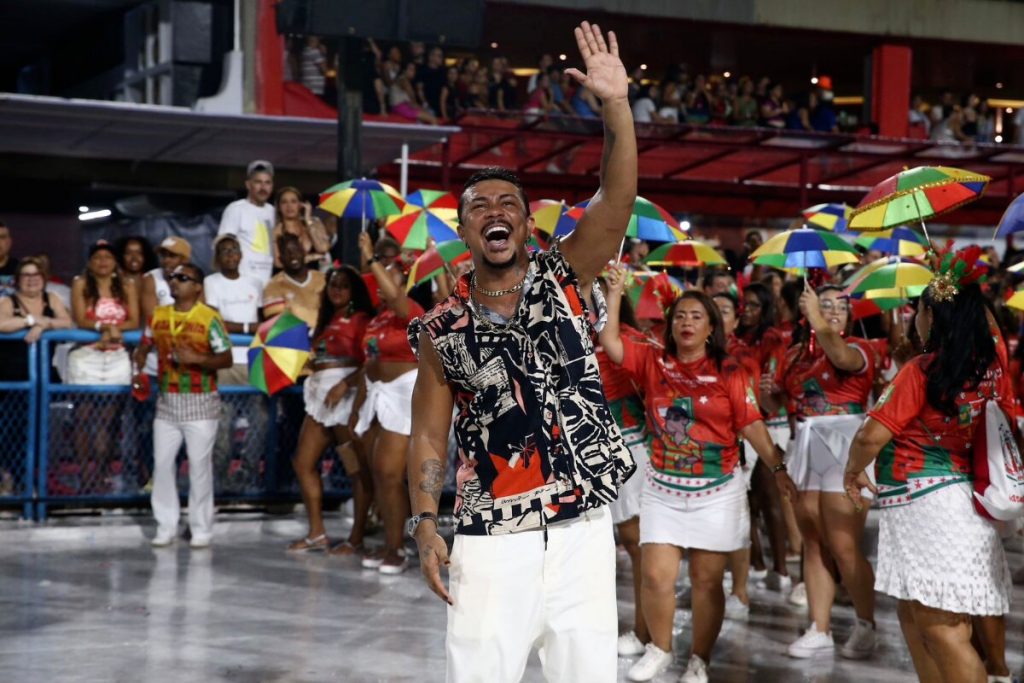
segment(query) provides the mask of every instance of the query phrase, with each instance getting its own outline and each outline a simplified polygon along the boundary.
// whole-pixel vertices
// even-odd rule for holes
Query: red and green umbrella
[[[806,223],[814,227],[830,231],[838,234],[846,232],[849,218],[852,211],[850,207],[844,203],[825,203],[809,207],[801,212]]]
[[[643,261],[649,266],[662,267],[690,267],[716,265],[722,265],[727,263],[725,258],[710,246],[697,240],[688,239],[681,242],[665,244],[660,246],[651,252]]]
[[[471,256],[465,244],[459,239],[439,243],[429,248],[415,260],[411,267],[407,282],[407,291],[447,272],[450,266],[469,260]]]
[[[403,249],[423,250],[427,248],[428,240],[432,239],[436,242],[441,242],[458,239],[456,225],[430,209],[420,209],[400,215],[388,217],[384,228],[397,240]]]
[[[654,242],[674,242],[686,239],[686,235],[675,218],[663,208],[639,195],[635,200],[634,207],[624,236]],[[589,199],[569,209],[558,223],[554,235],[559,236],[567,234],[575,228],[576,223],[583,215]]]
[[[248,351],[249,380],[251,385],[270,395],[294,384],[306,363],[310,352],[309,326],[290,312],[286,311],[260,324]]]
[[[863,235],[855,240],[855,244],[869,250],[874,250],[883,254],[901,256],[920,256],[926,253],[931,246],[924,236],[905,226],[901,226],[885,232]]]
[[[664,320],[667,308],[684,292],[684,286],[680,281],[664,273],[635,271],[628,274],[625,288],[625,292],[631,303],[635,317],[639,319]]]
[[[406,203],[395,188],[376,180],[363,178],[350,180],[337,184],[320,193],[319,208],[341,218],[361,218],[365,224],[366,219],[378,219],[402,213]]]
[[[856,250],[842,238],[835,233],[807,228],[801,228],[783,232],[771,238],[751,254],[750,259],[753,263],[783,269],[795,269],[799,272],[805,272],[809,268],[827,269],[833,266],[858,262],[858,256]]]
[[[458,199],[452,193],[440,190],[426,189],[420,189],[406,196],[406,204],[423,209],[429,209],[446,220],[457,222],[458,218]]]
[[[925,220],[954,210],[982,196],[991,177],[960,169],[941,166],[923,166],[898,173],[877,184],[853,211],[849,221],[849,228],[855,230],[882,230],[910,223],[920,222],[927,238],[927,229],[924,224]]]

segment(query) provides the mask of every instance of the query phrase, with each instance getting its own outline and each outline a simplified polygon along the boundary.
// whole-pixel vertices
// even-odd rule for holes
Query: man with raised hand
[[[417,541],[423,574],[430,588],[449,604],[446,646],[448,681],[516,681],[522,677],[532,645],[538,645],[547,681],[615,681],[616,641],[615,551],[608,505],[635,467],[607,407],[592,341],[592,329],[583,294],[620,246],[636,196],[637,168],[636,140],[627,96],[628,82],[614,35],[586,22],[574,30],[587,73],[571,68],[567,73],[601,99],[605,133],[599,188],[573,232],[545,252],[529,255],[525,245],[534,225],[523,188],[512,171],[488,168],[468,179],[459,201],[459,233],[470,249],[475,269],[460,280],[455,293],[409,327],[410,339],[419,349],[419,374],[413,396],[413,414],[408,473],[413,518],[409,526]],[[455,431],[460,455],[455,539],[450,564],[446,542],[437,534],[437,508],[444,477],[448,433],[456,405]],[[450,587],[445,588],[439,569],[449,565]]]

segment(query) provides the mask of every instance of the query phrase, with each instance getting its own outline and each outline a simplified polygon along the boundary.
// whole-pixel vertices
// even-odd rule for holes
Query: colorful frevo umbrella
[[[1008,206],[1002,216],[996,229],[995,236],[1006,236],[1024,230],[1024,193],[1016,197]]]
[[[560,200],[543,199],[530,202],[530,210],[534,220],[536,230],[548,236],[566,234],[572,230],[575,225],[576,219],[566,217],[566,213],[570,210],[571,206]]]
[[[625,292],[631,303],[635,317],[639,319],[664,320],[667,308],[683,293],[684,288],[681,282],[665,273],[660,273],[633,271],[627,277]]]
[[[897,261],[880,266],[860,279],[848,289],[851,295],[861,294],[868,299],[903,299],[920,296],[933,277],[933,272],[923,264],[913,262]]]
[[[694,267],[726,264],[725,258],[710,246],[697,240],[688,239],[681,242],[665,244],[654,249],[643,261],[649,266],[656,267]]]
[[[389,217],[384,228],[397,240],[403,249],[423,250],[427,248],[429,238],[439,242],[459,239],[455,224],[429,209],[419,209],[396,216]]]
[[[635,200],[634,207],[627,226],[625,236],[654,242],[674,242],[686,239],[686,235],[675,218],[663,208],[639,195]],[[583,215],[589,199],[569,209],[559,222],[554,235],[558,236],[568,234]]]
[[[926,238],[928,237],[925,220],[954,210],[980,197],[991,177],[956,168],[939,166],[923,166],[898,173],[877,184],[865,197],[852,213],[849,222],[849,228],[855,230],[883,230],[905,224],[920,222]]]
[[[460,239],[443,242],[429,248],[414,261],[410,270],[407,281],[407,291],[411,291],[415,287],[443,274],[452,266],[470,259],[471,256],[465,244]]]
[[[1005,303],[1006,306],[1013,308],[1017,310],[1024,311],[1024,289],[1014,291],[1007,296]]]
[[[873,233],[860,236],[855,240],[855,244],[867,250],[874,250],[886,255],[907,256],[920,256],[926,253],[930,246],[924,236],[905,226],[895,228],[879,233]]]
[[[844,203],[825,203],[809,207],[801,212],[806,223],[811,226],[837,233],[847,232],[848,222],[852,209]]]
[[[341,218],[362,218],[364,230],[366,219],[378,219],[401,214],[405,206],[405,202],[398,191],[391,186],[376,180],[363,178],[350,180],[337,184],[320,193],[319,208]]]
[[[858,256],[854,248],[841,237],[833,233],[809,228],[801,228],[783,232],[771,238],[751,254],[750,259],[753,263],[783,269],[793,269],[804,274],[808,268],[817,268],[826,269],[830,267],[858,261]]]
[[[430,189],[421,189],[407,195],[405,199],[408,205],[422,209],[428,209],[445,219],[454,222],[458,222],[458,198],[450,192]]]
[[[271,395],[295,383],[307,361],[310,350],[309,328],[307,324],[290,312],[286,311],[264,322],[259,326],[248,351],[249,379],[251,385]]]

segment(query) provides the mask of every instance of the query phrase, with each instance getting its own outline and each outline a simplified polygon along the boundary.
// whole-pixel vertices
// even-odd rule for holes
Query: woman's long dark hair
[[[337,273],[345,277],[350,289],[350,302],[348,310],[350,314],[362,312],[371,317],[376,313],[366,283],[356,269],[349,265],[340,265],[327,272],[324,289],[321,298],[314,338],[319,337],[327,327],[333,319],[337,311],[330,299],[328,291],[331,280]]]
[[[90,269],[87,264],[84,275],[85,279],[84,295],[86,303],[91,306],[96,304],[100,297],[99,287],[96,278]],[[111,295],[124,305],[127,305],[128,301],[124,288],[123,278],[119,276],[116,269],[110,279],[110,283]]]
[[[664,334],[664,355],[666,359],[676,357],[678,349],[672,333],[672,323],[678,305],[685,300],[696,300],[701,304],[712,326],[712,330],[706,350],[708,357],[712,358],[717,369],[721,370],[722,361],[727,357],[726,342],[722,318],[714,301],[704,293],[697,290],[687,290],[675,300],[666,315],[666,326]]]
[[[772,292],[766,285],[759,283],[751,283],[744,290],[744,298],[747,293],[754,293],[761,307],[760,317],[757,325],[747,328],[740,322],[737,327],[736,332],[737,336],[753,344],[760,343],[766,331],[775,325],[775,300]]]
[[[928,288],[922,295],[923,304],[932,314],[932,323],[925,350],[934,354],[925,367],[927,402],[935,409],[949,416],[957,415],[956,397],[966,388],[976,389],[996,358],[996,347],[986,314],[985,299],[978,284],[973,283],[963,287],[951,301],[936,302]]]

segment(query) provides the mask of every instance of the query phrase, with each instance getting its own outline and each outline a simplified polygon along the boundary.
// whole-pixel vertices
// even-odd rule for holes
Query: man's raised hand
[[[586,74],[572,67],[565,72],[603,101],[628,98],[628,76],[619,55],[617,40],[614,32],[609,31],[607,41],[599,27],[584,21],[574,32],[580,53],[584,60]]]

